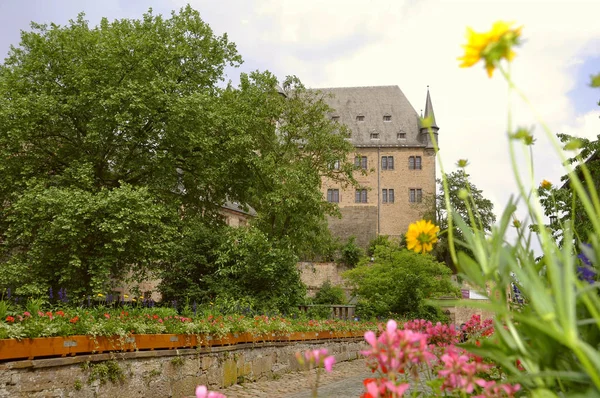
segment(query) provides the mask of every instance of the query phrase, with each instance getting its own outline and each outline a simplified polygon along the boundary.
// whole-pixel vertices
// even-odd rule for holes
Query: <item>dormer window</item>
[[[371,133],[370,135],[370,139],[373,140],[379,140],[379,133]]]
[[[335,122],[339,121],[340,117],[336,115],[335,115],[331,117],[331,120]]]
[[[383,117],[383,121],[386,122],[391,122],[392,118],[391,115],[384,115]]]
[[[398,133],[397,134],[397,139],[401,140],[406,139],[406,133],[402,132]]]
[[[364,122],[365,118],[365,116],[363,115],[357,115],[356,117],[356,121],[359,122]]]

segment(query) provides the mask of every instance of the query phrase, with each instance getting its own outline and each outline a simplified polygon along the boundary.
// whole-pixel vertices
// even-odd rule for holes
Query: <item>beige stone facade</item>
[[[333,95],[328,101],[335,111],[329,116],[334,120],[347,125],[353,134],[350,139],[357,149],[351,160],[361,169],[355,172],[355,179],[367,193],[358,193],[355,187],[343,187],[325,178],[322,183],[322,193],[328,201],[338,203],[342,215],[342,219],[331,217],[328,221],[333,234],[345,240],[354,235],[358,244],[364,247],[376,236],[383,235],[399,238],[406,232],[409,224],[421,218],[431,195],[435,194],[436,184],[435,180],[436,166],[434,150],[428,131],[421,126],[419,117],[399,88],[395,86],[378,87],[338,88],[323,90]],[[433,118],[433,132],[437,138],[438,127],[435,123],[430,97],[428,92],[425,117]]]

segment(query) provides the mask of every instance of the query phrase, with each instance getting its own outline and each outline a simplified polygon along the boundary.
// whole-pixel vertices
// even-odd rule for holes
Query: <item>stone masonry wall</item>
[[[348,298],[350,295],[351,289],[346,284],[341,274],[349,268],[344,265],[333,262],[320,263],[314,262],[298,262],[297,267],[300,272],[301,280],[307,287],[307,292],[310,297],[313,297],[320,288],[324,282],[329,281],[334,286],[341,286],[345,291]]]
[[[494,313],[477,308],[466,307],[456,306],[442,306],[442,310],[450,312],[449,313],[450,322],[456,325],[460,325],[467,322],[473,315],[480,315],[482,320],[487,319],[494,319]]]
[[[88,398],[96,397],[145,398],[186,397],[193,396],[196,386],[203,384],[214,390],[247,380],[256,380],[298,370],[295,353],[309,349],[326,348],[335,356],[338,362],[360,358],[360,350],[366,349],[362,339],[341,341],[321,340],[309,343],[267,343],[260,345],[247,344],[229,347],[216,347],[196,350],[190,349],[118,353],[0,363],[0,398],[31,398],[67,397]],[[90,377],[99,366],[107,365],[108,361],[117,365],[124,377],[122,382],[96,379],[90,383]]]

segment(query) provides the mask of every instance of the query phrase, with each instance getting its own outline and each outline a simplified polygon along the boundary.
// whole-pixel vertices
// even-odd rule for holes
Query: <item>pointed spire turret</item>
[[[426,118],[430,117],[432,122],[432,128],[436,128],[439,129],[436,123],[435,117],[434,113],[431,99],[429,90],[429,86],[427,86],[427,94],[426,101],[424,118]]]
[[[433,108],[430,94],[429,90],[429,86],[427,86],[427,92],[425,108],[425,113],[421,117],[425,119],[430,118],[431,122],[431,129],[435,139],[439,144],[438,138],[438,134],[439,128],[437,125]],[[420,127],[420,141],[426,144],[427,148],[433,148],[433,144],[430,137],[429,133],[428,128],[424,127]]]

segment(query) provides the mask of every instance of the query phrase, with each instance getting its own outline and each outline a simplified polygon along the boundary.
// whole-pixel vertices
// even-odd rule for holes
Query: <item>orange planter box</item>
[[[144,334],[142,335],[134,335],[135,339],[136,349],[141,350],[167,349],[186,348],[190,348],[197,345],[197,341],[196,336],[192,335],[161,334]]]
[[[287,334],[269,333],[258,336],[254,336],[247,332],[235,333],[220,337],[190,335],[158,334],[131,335],[124,337],[113,336],[109,337],[76,336],[17,339],[0,339],[0,361],[50,357],[71,356],[84,353],[99,353],[115,351],[124,351],[166,349],[188,348],[232,345],[245,343],[279,341],[302,341],[333,338],[362,337],[364,332],[327,332],[296,332]]]
[[[73,355],[80,352],[90,352],[94,351],[95,342],[88,336],[70,336],[67,337],[28,338],[20,340],[12,339],[0,339],[0,360],[15,359],[33,359],[34,357],[61,356]]]

